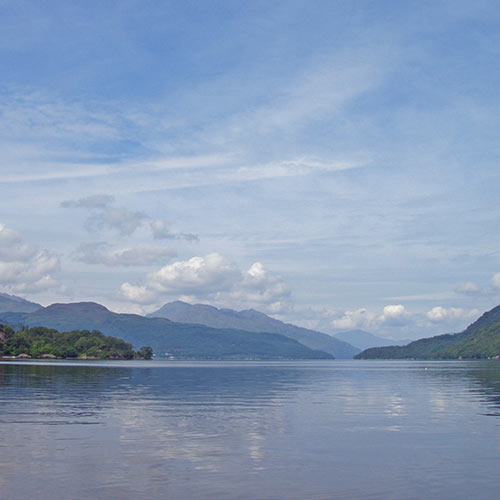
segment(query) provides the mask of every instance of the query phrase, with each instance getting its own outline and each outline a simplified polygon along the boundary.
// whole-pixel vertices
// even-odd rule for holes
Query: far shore
[[[142,357],[126,359],[127,358],[115,357],[101,358],[88,356],[70,357],[59,357],[52,355],[43,355],[39,357],[33,357],[29,355],[19,355],[17,356],[0,356],[0,360],[5,361],[20,361],[27,360],[25,361],[38,360],[52,361],[55,360],[67,360],[90,361],[132,361],[151,360]]]

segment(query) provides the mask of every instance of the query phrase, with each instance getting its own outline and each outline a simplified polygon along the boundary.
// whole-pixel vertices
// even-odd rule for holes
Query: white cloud
[[[361,308],[354,310],[349,310],[339,314],[330,321],[330,325],[336,330],[362,329],[377,332],[389,338],[421,338],[444,333],[444,328],[448,331],[461,331],[474,319],[480,314],[479,309],[465,309],[453,307],[445,308],[441,306],[434,307],[425,313],[408,311],[402,304],[393,304],[383,307],[382,312],[378,314],[365,308]],[[435,329],[439,324],[439,330]]]
[[[447,322],[456,320],[469,319],[476,317],[480,314],[478,309],[465,310],[461,308],[453,308],[455,307],[445,308],[440,306],[436,306],[426,313],[428,319],[433,322],[441,322],[445,321]]]
[[[52,275],[59,270],[60,266],[59,257],[46,250],[40,249],[26,243],[17,232],[0,224],[0,287],[8,291],[31,293],[59,286]]]
[[[0,260],[4,262],[13,262],[18,261],[25,262],[32,258],[36,253],[37,250],[33,247],[25,243],[17,232],[4,226],[3,224],[0,224]]]
[[[287,284],[278,276],[267,271],[261,263],[257,262],[251,265],[248,270],[241,270],[236,265],[217,253],[213,253],[202,257],[194,257],[185,261],[179,261],[165,266],[148,276],[144,284],[136,285],[124,283],[120,291],[122,296],[134,302],[149,303],[188,297],[190,302],[208,302],[215,305],[242,307],[258,307],[268,311],[277,312],[283,308],[285,303],[290,297],[290,290]]]
[[[336,329],[354,329],[358,328],[367,329],[377,329],[385,326],[392,327],[403,326],[412,322],[415,319],[408,313],[403,305],[388,305],[383,308],[383,312],[378,315],[363,308],[345,311],[341,316],[332,320],[331,325]]]
[[[186,261],[179,261],[163,267],[158,271],[150,276],[148,281],[150,288],[158,292],[167,294],[176,293],[189,295],[192,294],[200,295],[217,292],[226,291],[230,289],[239,276],[239,272],[236,266],[217,253],[213,253],[203,257],[194,257]]]
[[[411,316],[403,305],[400,304],[396,305],[388,305],[384,307],[382,315],[378,316],[378,321],[382,324],[393,327],[402,326],[412,321]]]
[[[364,308],[360,308],[352,311],[348,310],[343,313],[342,316],[331,321],[331,325],[336,329],[340,329],[344,330],[360,328],[370,328],[373,324],[375,320],[376,316]]]
[[[269,273],[260,262],[254,262],[248,270],[241,273],[242,280],[236,284],[232,292],[232,299],[235,300],[258,305],[263,306],[273,312],[280,312],[290,298],[291,292],[289,285],[279,276]]]
[[[124,298],[131,302],[134,302],[140,304],[150,304],[156,302],[156,294],[153,292],[148,290],[146,286],[136,286],[126,282],[121,285],[120,290],[120,295]]]
[[[491,279],[493,287],[498,289],[499,287],[500,289],[500,273],[495,273],[492,277],[492,279]]]
[[[109,244],[102,242],[97,243],[83,244],[79,246],[76,252],[77,260],[89,264],[102,264],[108,266],[142,266],[163,263],[176,255],[176,252],[168,248],[148,245],[140,245],[134,248],[116,249],[112,249]]]

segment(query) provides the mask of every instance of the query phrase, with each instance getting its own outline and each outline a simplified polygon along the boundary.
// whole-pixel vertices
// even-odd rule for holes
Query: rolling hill
[[[446,334],[414,341],[405,346],[380,347],[368,349],[357,355],[355,359],[471,359],[492,358],[500,356],[500,305],[483,314],[480,318],[470,325],[462,332],[454,334]]]
[[[243,331],[239,329],[218,329],[205,326],[176,323],[164,318],[150,318],[133,314],[120,314],[112,312],[103,306],[92,302],[55,304],[30,313],[9,312],[0,314],[1,321],[14,327],[22,325],[33,326],[44,326],[62,331],[81,330],[98,330],[104,334],[121,338],[137,347],[144,345],[150,345],[157,356],[169,356],[180,359],[333,359],[330,354],[309,348],[296,341],[285,336],[273,333],[259,333]]]
[[[356,354],[360,352],[358,348],[324,333],[300,327],[277,320],[253,309],[238,311],[230,309],[219,309],[215,307],[203,304],[192,305],[181,301],[175,301],[166,304],[158,310],[148,315],[148,317],[161,317],[182,323],[192,323],[206,325],[215,328],[232,328],[255,332],[264,332],[280,334],[295,340],[312,349],[326,352],[338,359],[350,359]]]

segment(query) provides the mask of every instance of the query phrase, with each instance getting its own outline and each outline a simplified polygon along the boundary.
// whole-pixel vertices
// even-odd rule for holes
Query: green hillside
[[[151,359],[151,349],[143,346],[138,352],[134,352],[132,346],[121,339],[104,335],[97,331],[79,330],[68,332],[60,332],[54,329],[42,327],[23,328],[17,331],[0,323],[0,356],[16,357],[49,358],[112,359]]]
[[[198,325],[176,323],[163,318],[147,318],[139,315],[114,313],[99,304],[91,303],[77,303],[73,304],[54,304],[33,313],[2,313],[0,317],[4,323],[14,325],[43,326],[65,331],[82,329],[99,331],[105,334],[119,337],[135,346],[149,345],[157,356],[173,357],[177,359],[333,359],[328,353],[310,349],[298,342],[282,335],[270,333],[256,333],[233,329],[219,329]]]
[[[441,335],[416,341],[404,346],[381,347],[368,349],[357,355],[355,359],[473,359],[492,358],[500,356],[500,305],[483,314],[480,318],[470,325],[462,333]]]

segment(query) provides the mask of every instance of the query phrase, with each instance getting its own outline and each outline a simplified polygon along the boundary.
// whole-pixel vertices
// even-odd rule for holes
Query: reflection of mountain
[[[106,335],[121,338],[137,347],[148,345],[152,347],[156,355],[161,356],[167,353],[177,358],[200,359],[332,359],[331,355],[324,352],[312,350],[298,342],[283,335],[272,333],[257,333],[233,329],[218,329],[200,325],[176,323],[164,318],[149,318],[132,314],[117,314],[96,303],[75,303],[71,304],[54,304],[31,313],[2,313],[0,317],[5,323],[13,325],[44,326],[62,331],[83,330],[98,330]]]
[[[431,378],[435,379],[434,386],[441,388],[448,388],[449,392],[459,394],[465,387],[468,393],[472,393],[474,401],[484,403],[480,406],[481,413],[496,416],[500,416],[500,362],[496,360],[472,360],[468,361],[445,362],[439,363],[415,362],[416,366],[425,366],[424,370],[418,371],[420,377]]]
[[[304,379],[321,375],[304,369],[303,364],[295,367],[280,363],[275,366],[267,364],[240,363],[220,365],[210,363],[184,364],[176,362],[164,363],[149,362],[113,362],[106,365],[90,362],[72,362],[52,364],[8,363],[0,364],[0,388],[6,400],[22,392],[24,400],[43,401],[51,405],[68,403],[94,413],[101,403],[112,398],[131,400],[163,401],[168,400],[173,404],[183,404],[187,401],[209,402],[219,401],[229,398],[254,399],[264,402],[275,394],[290,391],[294,392],[303,388]],[[0,415],[5,407],[0,405]]]
[[[0,363],[0,432],[4,453],[0,454],[2,498],[55,498],[63,491],[78,492],[77,498],[166,498],[173,499],[240,498],[247,500],[258,498],[363,498],[363,492],[371,492],[375,498],[495,498],[496,460],[499,445],[498,420],[483,416],[498,411],[498,381],[495,361],[463,362],[224,363],[152,362],[90,363],[12,364]]]
[[[180,301],[175,301],[166,304],[156,311],[147,316],[152,317],[160,317],[183,323],[192,323],[205,325],[215,328],[226,328],[237,329],[254,332],[264,332],[280,334],[295,340],[311,349],[324,351],[339,359],[350,359],[361,350],[347,342],[317,331],[304,328],[291,324],[282,322],[253,309],[238,311],[230,309],[221,309],[205,304],[197,304],[193,305]]]
[[[475,369],[469,370],[468,374],[471,379],[478,384],[474,389],[474,391],[478,390],[485,396],[486,402],[490,408],[488,414],[496,416],[500,416],[500,365],[498,361],[484,361]]]

